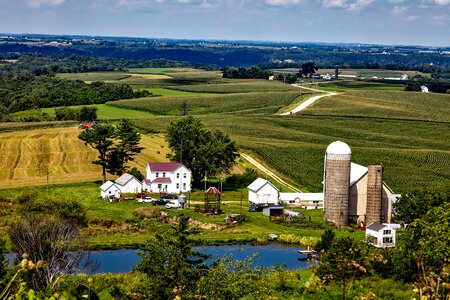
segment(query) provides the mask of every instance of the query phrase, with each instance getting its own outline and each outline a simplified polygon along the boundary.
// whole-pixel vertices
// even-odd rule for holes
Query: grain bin
[[[328,146],[326,150],[324,170],[324,216],[326,220],[331,222],[338,226],[348,225],[349,186],[350,182],[351,151],[350,147],[345,143],[340,141],[335,141]]]

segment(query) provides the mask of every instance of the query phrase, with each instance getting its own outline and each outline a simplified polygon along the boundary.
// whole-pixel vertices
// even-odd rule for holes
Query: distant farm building
[[[101,192],[101,196],[103,200],[114,198],[119,198],[121,193],[119,186],[118,186],[113,182],[108,180],[100,186]]]
[[[261,204],[274,205],[278,204],[279,192],[278,188],[268,181],[262,178],[258,178],[248,186],[248,196],[249,202],[256,204]]]
[[[126,173],[123,173],[119,178],[115,180],[115,184],[120,188],[121,193],[137,193],[141,192],[142,188],[142,184],[137,178],[130,174]]]
[[[369,242],[371,244],[376,247],[380,248],[391,247],[395,247],[396,241],[396,229],[386,224],[372,223],[366,227],[366,238]]]
[[[392,203],[391,199],[393,193],[390,189],[383,181],[383,164],[372,165],[367,168],[357,164],[351,163],[351,157],[352,153],[350,148],[347,144],[337,141],[330,144],[326,151],[324,173],[324,218],[338,226],[353,224],[363,224],[380,223],[385,222],[390,223],[391,219]]]
[[[420,85],[421,91],[421,92],[426,93],[430,92],[429,91],[428,87],[427,87],[423,85],[421,87]]]
[[[324,193],[280,193],[280,197],[279,199],[281,204],[300,206],[306,209],[322,209],[323,205]]]
[[[177,193],[187,192],[191,190],[191,171],[181,164],[177,162],[155,162],[153,163],[148,163],[146,169],[147,173],[142,185],[144,191],[154,192]]]

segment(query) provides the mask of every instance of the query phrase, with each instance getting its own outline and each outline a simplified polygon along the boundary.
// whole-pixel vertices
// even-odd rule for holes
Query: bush
[[[257,172],[253,169],[246,169],[246,171],[242,174],[233,174],[230,176],[226,178],[226,183],[229,184],[236,185],[242,187],[250,185],[252,182],[258,178],[258,176]]]

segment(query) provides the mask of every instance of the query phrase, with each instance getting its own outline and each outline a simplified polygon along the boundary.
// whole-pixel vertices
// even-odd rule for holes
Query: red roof
[[[148,167],[149,166],[151,171],[154,172],[173,172],[182,166],[183,165],[177,162],[155,162],[153,163],[148,163]]]
[[[156,179],[151,182],[153,183],[172,183],[171,179],[169,178],[163,177],[165,178],[156,178]]]
[[[207,189],[205,193],[208,194],[220,194],[220,191],[218,189],[214,187],[211,187]]]

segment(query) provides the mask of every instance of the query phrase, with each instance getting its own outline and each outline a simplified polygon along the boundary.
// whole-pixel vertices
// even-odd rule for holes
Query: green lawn
[[[208,216],[194,212],[193,205],[184,211],[161,208],[167,213],[169,218],[183,214],[205,225],[214,224],[220,227],[211,229],[201,228],[200,234],[193,236],[202,243],[245,242],[260,242],[267,241],[268,234],[273,233],[280,235],[293,235],[306,242],[316,241],[329,225],[324,223],[321,210],[314,210],[306,211],[296,208],[306,215],[303,225],[299,226],[281,222],[274,222],[260,212],[248,213],[247,189],[244,190],[242,203],[240,199],[240,191],[233,191],[227,192],[222,200],[222,207],[224,214],[216,216]],[[72,199],[78,200],[87,207],[88,217],[91,221],[89,228],[83,230],[88,235],[90,242],[93,246],[107,248],[134,245],[144,242],[147,237],[159,230],[163,230],[167,224],[143,222],[137,230],[125,225],[140,222],[133,214],[134,210],[144,207],[154,207],[148,203],[139,203],[135,200],[111,203],[100,198],[100,183],[78,183],[80,184],[49,185],[49,195],[58,198],[67,198],[69,194]],[[226,225],[224,219],[227,214],[242,213],[249,217],[249,221],[239,225]],[[1,189],[0,198],[10,197],[15,199],[24,189]],[[351,235],[357,238],[363,238],[363,232],[341,229],[336,231],[338,236],[344,236]],[[108,228],[102,228],[95,225],[101,222],[95,220],[113,220],[119,223]],[[201,192],[193,195],[190,201],[203,201],[203,196]],[[2,224],[7,223],[7,219],[13,218],[13,215],[2,214]],[[36,187],[35,190],[45,194],[46,187]],[[4,233],[4,228],[0,227],[0,231]]]
[[[101,120],[106,120],[126,118],[133,119],[152,118],[153,114],[143,111],[134,110],[123,108],[108,105],[104,104],[96,104],[92,105],[88,105],[88,106],[97,108],[97,118]],[[51,116],[55,115],[55,108],[44,108],[43,110]],[[69,108],[78,108],[82,106],[72,106]]]

